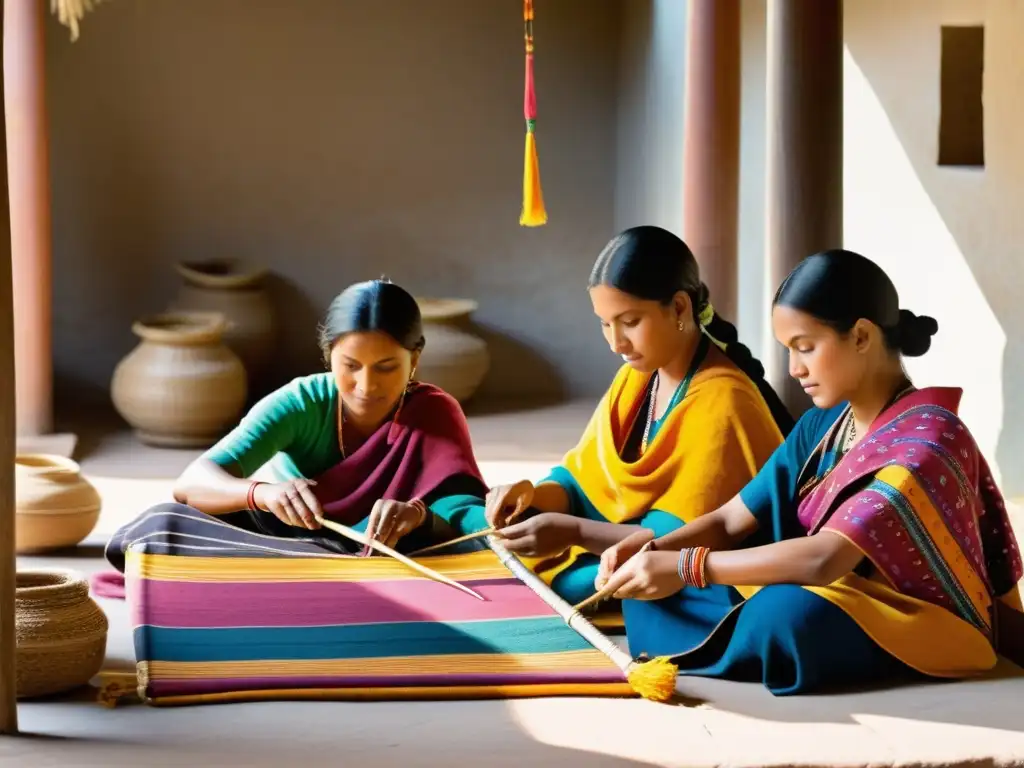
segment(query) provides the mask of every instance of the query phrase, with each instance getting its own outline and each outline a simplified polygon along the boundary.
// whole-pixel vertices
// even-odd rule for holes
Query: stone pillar
[[[18,730],[17,704],[15,606],[16,572],[14,544],[15,536],[15,517],[14,462],[16,450],[15,383],[11,242],[8,188],[1,180],[6,180],[6,142],[0,142],[0,734],[15,734]],[[0,42],[7,24],[0,15]],[[0,129],[6,138],[5,121],[0,120]],[[4,6],[15,5],[17,0],[5,0]],[[6,46],[0,43],[0,51]],[[0,93],[4,90],[0,82]]]
[[[14,296],[17,417],[18,435],[35,436],[52,432],[52,300],[49,141],[46,102],[44,46],[47,0],[11,0],[4,3],[4,100],[7,128],[6,138]]]
[[[737,315],[738,214],[740,139],[741,38],[740,0],[689,0],[687,28],[683,152],[683,236],[698,260],[703,280],[709,287],[713,304],[723,317],[735,323]]]
[[[843,246],[843,202],[843,0],[769,0],[767,28],[767,136],[766,233],[769,287],[772,296],[785,277],[802,259],[818,251]],[[803,412],[811,402],[788,373],[788,353],[771,337],[764,360],[770,381],[795,416]]]

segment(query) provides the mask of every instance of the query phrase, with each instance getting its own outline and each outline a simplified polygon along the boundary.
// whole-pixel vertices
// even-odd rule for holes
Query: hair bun
[[[923,355],[930,349],[931,337],[937,333],[938,323],[934,318],[925,315],[919,316],[908,310],[900,309],[898,327],[897,325],[900,352],[905,356],[914,357]]]

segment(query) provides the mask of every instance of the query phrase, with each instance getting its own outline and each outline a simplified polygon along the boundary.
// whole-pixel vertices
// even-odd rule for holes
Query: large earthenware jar
[[[489,351],[486,342],[470,330],[470,316],[477,308],[477,302],[467,299],[445,299],[417,298],[423,320],[426,345],[417,368],[417,379],[439,386],[461,402],[467,401],[473,396],[485,377],[490,365]]]
[[[71,690],[84,685],[101,669],[106,653],[108,621],[102,610],[90,596],[87,582],[81,575],[71,571],[47,570],[43,571],[18,571],[16,581],[17,694],[20,698],[44,696]]]
[[[181,262],[175,265],[184,282],[170,307],[171,311],[201,311],[222,313],[228,322],[223,336],[226,345],[240,357],[246,369],[251,388],[257,388],[267,374],[277,339],[277,323],[273,304],[264,284],[267,270],[248,267],[229,259],[197,262]]]
[[[91,483],[82,476],[79,465],[69,458],[43,454],[18,454],[15,459],[16,515],[16,551],[20,554],[36,553],[76,546],[94,529],[100,513],[102,499]]]
[[[139,320],[133,326],[133,332],[141,339],[140,344],[119,363],[114,372],[111,389],[114,405],[123,418],[134,427],[140,440],[148,444],[165,447],[196,448],[209,446],[237,423],[246,400],[247,390],[246,372],[239,357],[226,346],[223,340],[226,320],[218,313],[179,312],[163,314]]]

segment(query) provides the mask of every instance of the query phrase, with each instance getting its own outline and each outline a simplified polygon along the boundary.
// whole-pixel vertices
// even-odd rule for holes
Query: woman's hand
[[[533,501],[535,486],[529,481],[523,480],[514,484],[498,486],[490,490],[485,497],[485,514],[488,524],[497,529],[503,528],[514,518],[530,507]]]
[[[614,572],[608,579],[605,586],[613,591],[612,596],[617,599],[658,600],[680,591],[684,585],[678,574],[678,564],[680,553],[675,551],[656,551],[644,550],[637,553]]]
[[[425,505],[421,502],[404,502],[383,499],[376,501],[371,511],[366,529],[366,536],[393,548],[401,538],[419,527],[426,521],[429,514]]]
[[[500,536],[503,544],[510,552],[529,557],[551,557],[561,554],[579,541],[579,521],[571,515],[558,513],[541,513],[522,522],[505,527],[500,530]]]
[[[599,590],[603,588],[614,572],[647,545],[655,539],[653,531],[645,528],[636,532],[619,542],[606,549],[601,555],[598,574],[595,580],[595,588]]]
[[[256,487],[254,494],[254,501],[259,509],[269,512],[283,522],[291,526],[313,530],[321,528],[318,518],[322,516],[322,508],[311,488],[316,482],[301,477],[280,483],[272,484],[261,484]]]

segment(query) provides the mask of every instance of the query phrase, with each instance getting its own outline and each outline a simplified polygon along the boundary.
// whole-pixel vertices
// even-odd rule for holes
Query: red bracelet
[[[426,505],[422,500],[417,498],[410,501],[407,503],[417,509],[420,513],[421,517],[418,525],[422,525],[428,517],[428,509]]]
[[[255,481],[250,484],[247,494],[246,502],[248,510],[255,512],[260,511],[255,502],[255,491],[258,486],[266,483],[262,481]]]
[[[707,581],[705,567],[706,559],[711,549],[705,547],[697,547],[680,550],[678,565],[678,575],[684,587],[694,587],[700,589],[707,587]]]

